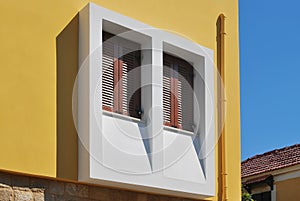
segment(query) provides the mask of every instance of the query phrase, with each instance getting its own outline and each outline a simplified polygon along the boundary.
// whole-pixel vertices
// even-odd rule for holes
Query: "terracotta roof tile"
[[[290,166],[298,164],[300,164],[300,144],[296,144],[296,145],[285,147],[280,149],[276,149],[259,155],[254,156],[242,162],[241,166],[242,168],[242,178],[245,177],[270,171]]]

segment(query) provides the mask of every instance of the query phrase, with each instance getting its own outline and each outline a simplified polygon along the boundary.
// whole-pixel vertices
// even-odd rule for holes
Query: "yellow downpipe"
[[[218,125],[219,129],[218,132],[221,133],[220,139],[221,147],[221,187],[222,185],[221,193],[222,201],[227,201],[228,199],[228,195],[227,191],[228,191],[227,181],[226,160],[225,130],[223,125],[224,123],[225,108],[224,104],[225,100],[224,94],[225,82],[224,78],[225,78],[224,74],[225,56],[225,34],[226,36],[225,29],[225,16],[222,14],[220,14],[217,21],[217,66],[220,77],[220,79],[218,79],[218,109],[219,107],[218,116]],[[222,82],[223,80],[223,84],[222,86]]]

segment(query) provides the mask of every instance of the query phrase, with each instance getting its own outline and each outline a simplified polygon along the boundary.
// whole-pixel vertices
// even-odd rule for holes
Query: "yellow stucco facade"
[[[299,188],[298,188],[300,185],[300,179],[299,177],[297,178],[289,179],[281,181],[276,182],[276,200],[279,201],[286,201],[284,200],[294,201],[299,200]]]
[[[83,0],[48,0],[42,1],[29,0],[25,1],[1,1],[0,12],[1,24],[0,28],[1,56],[0,91],[1,95],[0,104],[1,109],[0,118],[1,139],[0,144],[0,169],[44,176],[57,177],[57,88],[57,76],[56,71],[58,36],[67,25],[89,1]],[[180,33],[193,41],[216,51],[216,22],[220,14],[224,14],[226,23],[225,30],[226,34],[225,38],[224,79],[226,94],[225,143],[226,185],[227,199],[234,201],[240,200],[240,109],[239,66],[238,17],[238,0],[221,0],[161,1],[156,0],[150,1],[130,0],[124,1],[110,0],[112,1],[95,0],[94,3],[155,27]],[[220,193],[220,186],[216,183],[217,188],[216,197],[208,200],[218,200]],[[216,168],[216,180],[219,181],[220,175],[220,168]],[[216,150],[216,161],[218,165],[220,155]],[[74,156],[69,160],[76,160]]]

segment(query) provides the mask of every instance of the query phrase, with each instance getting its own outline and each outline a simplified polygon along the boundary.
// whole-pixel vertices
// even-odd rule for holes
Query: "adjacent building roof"
[[[256,155],[242,162],[241,166],[242,168],[242,178],[274,170],[298,164],[300,164],[300,144],[296,144],[296,145],[285,147],[280,149],[276,149],[259,155]]]

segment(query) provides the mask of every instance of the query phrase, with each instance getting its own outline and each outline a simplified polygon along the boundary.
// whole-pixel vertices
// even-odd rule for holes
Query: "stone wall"
[[[3,201],[44,201],[44,189],[35,188],[29,189],[31,188],[13,187],[4,184],[0,184],[0,200]]]
[[[37,177],[20,175],[11,173],[4,172],[0,172],[0,201],[191,201],[191,199],[180,198],[158,195],[142,193],[124,190],[110,188],[99,186],[85,184],[73,182],[62,181],[50,178],[41,178]]]

